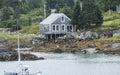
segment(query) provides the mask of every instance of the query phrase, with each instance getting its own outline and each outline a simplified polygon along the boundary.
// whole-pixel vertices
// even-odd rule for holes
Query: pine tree
[[[81,19],[82,14],[80,6],[80,3],[78,2],[76,2],[76,4],[74,8],[73,9],[72,22],[72,24],[77,26],[77,28],[80,28],[81,24],[81,21],[82,17]]]
[[[72,8],[66,5],[65,7],[61,8],[60,12],[65,14],[66,15],[70,18],[72,18],[72,9],[71,11]]]
[[[103,21],[102,13],[101,12],[97,5],[96,5],[94,0],[86,0],[84,1],[83,2],[83,17],[84,23],[87,27],[88,28],[89,28],[93,25],[101,25]]]
[[[103,18],[102,13],[100,10],[101,9],[98,9],[97,5],[96,7],[95,14],[96,18],[94,18],[94,22],[96,25],[97,26],[101,26],[103,22]]]
[[[115,12],[116,8],[116,5],[119,5],[120,4],[120,0],[100,0],[99,4],[98,4],[102,11],[114,10]]]

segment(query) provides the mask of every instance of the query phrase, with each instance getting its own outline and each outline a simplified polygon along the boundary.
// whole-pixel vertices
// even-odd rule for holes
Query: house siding
[[[64,35],[70,32],[73,32],[74,28],[72,24],[71,25],[71,20],[66,16],[63,14],[53,14],[49,16],[47,17],[49,18],[47,18],[40,23],[40,34],[42,34],[46,36],[46,37],[52,39],[50,38],[55,38],[60,35],[60,36],[63,35]]]
[[[47,24],[49,25],[42,24],[41,26],[40,24],[40,33],[45,34],[51,34],[51,25]]]
[[[58,34],[56,33],[61,34],[63,34],[61,33],[66,34],[67,32],[67,26],[72,26],[73,27],[70,22],[70,20],[66,17],[65,16],[65,21],[63,21],[65,22],[61,21],[61,17],[59,18],[51,24],[54,25],[59,25],[59,31],[55,31],[54,33],[54,31],[50,33],[52,33],[55,34],[53,33]],[[62,29],[62,25],[64,25],[64,32]],[[72,29],[72,31],[73,31],[73,30]]]

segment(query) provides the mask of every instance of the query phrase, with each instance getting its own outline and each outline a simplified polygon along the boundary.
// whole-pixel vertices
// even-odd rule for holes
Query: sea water
[[[29,61],[22,61],[22,64],[25,65],[29,66],[29,69],[30,73],[42,72],[42,75],[120,75],[120,56],[118,55],[112,55],[96,54],[78,54],[80,53],[74,54],[70,54],[64,53],[60,54],[48,53],[32,53],[38,56],[46,58],[44,59],[46,60]],[[18,66],[18,62],[16,61],[9,61],[11,62],[5,61],[7,62],[0,62],[0,75],[4,75],[4,71],[7,71],[16,70]]]

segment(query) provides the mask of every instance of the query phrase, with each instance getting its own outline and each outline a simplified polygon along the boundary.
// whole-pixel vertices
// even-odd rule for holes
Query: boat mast
[[[17,21],[17,33],[18,45],[18,60],[19,64],[21,64],[21,60],[20,49],[20,42],[19,38],[20,40],[19,35],[19,31],[18,22],[18,18]]]

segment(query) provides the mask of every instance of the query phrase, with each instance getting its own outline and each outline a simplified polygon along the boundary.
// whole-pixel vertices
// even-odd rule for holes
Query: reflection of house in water
[[[75,28],[71,23],[71,19],[64,14],[62,13],[53,13],[51,14],[45,19],[40,23],[40,32],[41,34],[46,36],[47,39],[56,39],[57,37],[61,37],[65,35],[70,32],[72,32],[76,29]]]
[[[116,10],[119,14],[120,13],[120,4],[116,6]]]

